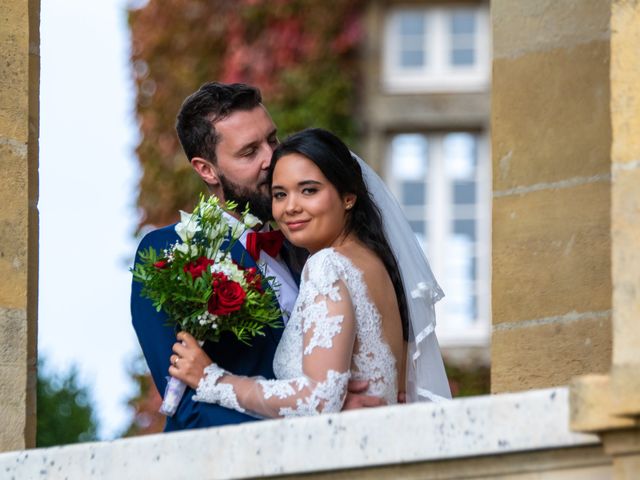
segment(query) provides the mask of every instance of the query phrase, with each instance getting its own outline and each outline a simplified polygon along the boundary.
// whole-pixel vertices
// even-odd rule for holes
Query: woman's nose
[[[285,208],[287,213],[289,213],[289,214],[298,212],[300,209],[299,203],[298,202],[297,195],[293,194],[291,194],[287,196],[287,200]]]

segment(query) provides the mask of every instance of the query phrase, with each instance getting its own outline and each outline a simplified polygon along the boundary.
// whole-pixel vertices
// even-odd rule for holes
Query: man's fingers
[[[348,383],[348,392],[353,393],[361,393],[365,391],[368,387],[368,381],[364,380],[350,380]]]

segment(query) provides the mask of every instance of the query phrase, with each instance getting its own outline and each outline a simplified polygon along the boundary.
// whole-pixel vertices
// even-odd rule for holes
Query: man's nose
[[[269,143],[267,143],[265,147],[262,149],[261,154],[261,158],[260,160],[262,169],[268,169],[271,163],[272,153],[273,155],[273,149]]]

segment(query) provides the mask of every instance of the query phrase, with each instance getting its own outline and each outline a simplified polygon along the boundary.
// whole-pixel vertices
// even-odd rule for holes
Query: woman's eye
[[[277,200],[281,199],[285,197],[285,194],[282,192],[274,192],[272,195],[273,198]]]
[[[315,188],[304,188],[303,190],[302,188],[302,193],[306,195],[311,195],[317,192],[317,189]]]

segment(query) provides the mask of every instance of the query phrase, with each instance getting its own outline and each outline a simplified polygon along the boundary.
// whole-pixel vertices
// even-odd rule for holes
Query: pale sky
[[[102,439],[112,438],[127,424],[130,417],[125,401],[132,388],[124,366],[138,353],[138,345],[131,325],[129,309],[130,274],[127,270],[137,242],[132,236],[138,216],[134,206],[138,168],[134,155],[138,132],[135,124],[133,83],[128,65],[129,43],[125,12],[126,0],[104,0],[97,2],[82,0],[47,0],[41,4],[40,197],[39,332],[39,352],[47,357],[55,370],[65,370],[73,363],[80,368],[82,383],[90,385],[101,426],[99,433]]]

